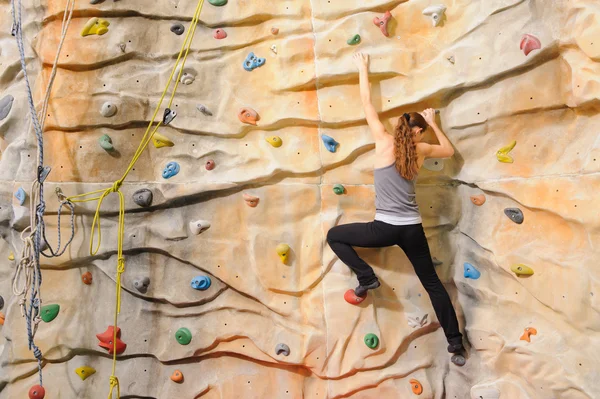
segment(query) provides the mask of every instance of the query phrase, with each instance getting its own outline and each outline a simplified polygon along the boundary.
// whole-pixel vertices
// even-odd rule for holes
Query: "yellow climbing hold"
[[[282,140],[280,137],[276,136],[271,136],[266,138],[266,141],[272,145],[274,147],[280,147],[282,144]]]
[[[11,261],[15,260],[15,258],[13,253],[12,250],[9,254],[8,259]]]
[[[289,245],[282,243],[276,247],[276,251],[278,255],[284,264],[286,263],[290,249]]]
[[[162,135],[158,133],[155,133],[152,139],[153,143],[156,148],[167,147],[173,147],[174,143],[165,136]]]
[[[83,380],[84,380],[95,373],[97,371],[93,368],[88,366],[83,366],[76,369],[75,370],[76,374]]]
[[[109,22],[101,18],[94,17],[89,20],[85,25],[81,33],[83,37],[90,35],[102,35],[108,32],[108,27],[110,24]]]
[[[513,163],[513,158],[509,155],[508,154],[516,145],[516,141],[512,141],[508,146],[503,147],[497,151],[496,156],[498,160],[499,161],[505,163]]]
[[[511,267],[511,271],[518,275],[533,275],[534,273],[533,269],[523,264],[516,264],[512,266]]]

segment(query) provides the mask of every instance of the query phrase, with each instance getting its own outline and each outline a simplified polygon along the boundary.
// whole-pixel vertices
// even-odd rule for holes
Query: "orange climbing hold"
[[[524,332],[520,338],[520,340],[525,340],[523,341],[531,342],[530,338],[532,334],[533,335],[537,335],[537,331],[535,328],[531,327],[527,327]]]
[[[5,316],[1,311],[0,313],[0,325],[4,325],[5,321]]]
[[[116,349],[116,353],[119,354],[123,353],[125,350],[127,345],[120,339],[121,331],[119,327],[117,327],[116,336],[116,341],[113,345],[114,330],[114,326],[110,325],[104,333],[95,334],[100,342],[98,345],[103,348],[108,350],[108,354],[113,354],[115,347]]]
[[[277,35],[279,32],[279,28],[275,27],[273,27],[271,28],[271,32],[273,35]]]
[[[479,195],[471,196],[470,198],[472,203],[475,205],[479,206],[483,205],[486,201],[485,195],[481,194]]]
[[[257,112],[251,108],[242,108],[238,113],[238,117],[241,122],[253,125],[257,125],[257,122],[259,118],[259,116]]]
[[[421,384],[418,380],[414,379],[412,379],[409,381],[411,385],[412,391],[414,394],[418,395],[422,394],[423,390],[423,388]]]
[[[177,383],[182,383],[184,378],[182,372],[179,370],[175,370],[171,376],[171,380]]]
[[[29,399],[44,399],[45,395],[45,390],[42,386],[38,385],[33,385],[30,389],[28,393]]]
[[[81,276],[82,280],[83,283],[87,285],[91,285],[92,283],[93,278],[91,272],[88,271]]]
[[[366,296],[362,297],[356,295],[353,289],[350,289],[346,291],[344,295],[344,299],[349,303],[353,305],[355,305],[359,304],[366,299]]]

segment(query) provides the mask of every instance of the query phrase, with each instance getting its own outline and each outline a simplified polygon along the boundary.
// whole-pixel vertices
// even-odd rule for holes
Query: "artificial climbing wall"
[[[162,141],[148,145],[120,189],[125,199],[124,272],[119,325],[126,348],[118,357],[116,372],[124,398],[544,398],[599,398],[600,285],[598,271],[600,166],[599,115],[600,9],[594,0],[551,1],[485,0],[472,1],[231,0],[222,6],[205,3],[172,106],[178,117],[158,130]],[[57,186],[68,196],[110,187],[124,173],[167,84],[196,7],[195,1],[79,1],[59,59],[44,135],[45,162],[53,168],[45,185],[50,243],[57,243]],[[444,337],[428,298],[401,249],[358,250],[379,275],[384,285],[357,306],[345,302],[344,294],[357,280],[325,244],[326,231],[336,224],[372,221],[374,144],[364,121],[351,54],[358,50],[370,53],[373,100],[390,129],[402,112],[432,107],[442,110],[438,121],[457,149],[453,158],[429,162],[418,179],[417,198],[437,271],[452,296],[468,346],[467,364],[462,368],[450,364]],[[89,241],[96,202],[76,204],[75,237],[64,256],[43,260],[42,305],[60,304],[58,316],[40,324],[35,340],[44,354],[43,380],[48,398],[99,398],[107,396],[113,360],[96,336],[114,323],[119,197],[113,193],[102,204],[102,238],[97,255],[90,255]],[[10,4],[0,4],[0,125],[1,231],[0,294],[2,298],[0,398],[24,398],[39,378],[11,281],[23,245],[18,235],[29,223],[30,194],[21,206],[14,194],[21,187],[28,191],[35,176],[36,144],[29,120],[26,93],[15,40],[10,33]],[[39,108],[59,41],[64,1],[26,1],[23,6],[26,59]],[[385,11],[391,12],[386,37],[373,19],[386,20]],[[446,6],[444,14],[422,15],[427,6]],[[74,371],[86,365],[96,372],[84,380]],[[71,235],[67,217],[62,219],[62,243]],[[367,346],[364,337],[375,333],[380,343]],[[323,134],[340,143],[329,152]],[[290,246],[282,263],[282,244]]]

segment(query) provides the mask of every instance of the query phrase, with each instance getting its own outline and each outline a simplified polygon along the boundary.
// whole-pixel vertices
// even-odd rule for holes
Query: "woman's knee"
[[[340,230],[341,226],[334,226],[328,231],[327,236],[327,242],[330,244],[336,242],[338,242],[340,238]]]

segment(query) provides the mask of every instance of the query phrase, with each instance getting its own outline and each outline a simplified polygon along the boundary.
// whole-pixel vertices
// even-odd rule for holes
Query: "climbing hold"
[[[189,225],[190,229],[193,234],[198,235],[203,232],[207,230],[211,227],[211,225],[208,221],[202,220],[196,220],[198,221],[193,221],[189,223]]]
[[[98,344],[101,348],[107,349],[109,354],[113,354],[115,349],[117,354],[122,354],[125,350],[127,345],[120,339],[121,331],[119,327],[117,327],[116,332],[116,340],[113,344],[113,339],[115,331],[114,326],[110,325],[105,332],[96,334],[96,336],[100,342]]]
[[[432,258],[432,264],[433,262],[434,266],[438,266],[443,264],[443,262],[439,260],[435,257]]]
[[[505,215],[509,217],[512,221],[518,224],[522,224],[524,220],[524,216],[521,210],[517,208],[505,208],[504,211]]]
[[[227,37],[227,35],[226,31],[220,28],[214,31],[213,36],[216,39],[223,39]]]
[[[256,123],[260,118],[258,114],[254,109],[250,108],[241,108],[238,113],[238,117],[241,122],[253,125],[254,125],[258,124]]]
[[[147,292],[150,281],[149,277],[145,276],[145,277],[138,278],[134,280],[134,287],[141,293],[145,293]]]
[[[83,283],[87,285],[91,285],[93,280],[93,278],[91,272],[87,271],[89,272],[86,272],[81,276],[82,280]]]
[[[168,179],[178,174],[180,170],[180,165],[176,162],[169,162],[165,167],[162,173],[162,177],[166,179]]]
[[[181,83],[185,85],[189,85],[193,83],[195,79],[195,77],[193,74],[186,72],[184,72],[181,77],[180,80]]]
[[[331,152],[335,152],[339,143],[331,137],[327,135],[323,134],[322,135],[322,140],[327,150]]]
[[[508,154],[516,145],[516,141],[512,141],[510,144],[498,150],[496,154],[498,161],[505,163],[513,163],[513,158],[509,155]]]
[[[95,373],[97,371],[93,368],[88,366],[83,366],[76,369],[75,368],[75,373],[83,380],[84,380]]]
[[[216,166],[214,160],[207,160],[205,164],[205,169],[211,171],[209,170],[213,170]]]
[[[185,30],[184,26],[180,23],[174,23],[170,28],[171,32],[175,33],[177,35],[181,35],[183,34]]]
[[[428,318],[428,314],[426,314],[420,317],[418,316],[407,316],[408,324],[409,326],[413,328],[422,327],[427,323]]]
[[[11,251],[9,254],[8,259],[12,261],[15,260],[15,257],[13,252]]]
[[[447,59],[451,64],[455,64],[455,57],[453,56],[448,57]]]
[[[287,260],[289,253],[290,249],[289,245],[284,243],[280,243],[276,248],[276,251],[282,262],[283,263],[285,264]]]
[[[412,392],[417,395],[418,395],[422,394],[423,390],[423,388],[421,384],[418,380],[414,379],[412,379],[408,382],[411,384]]]
[[[386,11],[382,18],[376,16],[373,20],[373,23],[379,28],[384,36],[389,37],[388,28],[388,23],[392,16],[390,12]]]
[[[173,147],[174,143],[165,136],[155,132],[152,138],[153,144],[156,148],[169,147]]]
[[[369,348],[374,349],[379,345],[379,341],[378,337],[374,334],[372,333],[370,333],[365,335],[364,340],[365,343]]]
[[[114,147],[112,143],[112,139],[106,133],[99,138],[99,143],[102,148],[107,151],[113,151],[114,149]]]
[[[280,343],[276,345],[275,351],[277,355],[281,355],[282,354],[285,356],[289,356],[290,352],[290,349],[288,345],[281,343]]]
[[[439,25],[442,20],[444,16],[444,12],[446,11],[446,6],[444,5],[434,5],[429,7],[428,7],[423,10],[422,14],[428,16],[431,18],[433,26],[435,27]]]
[[[210,277],[206,276],[197,276],[192,279],[190,284],[192,288],[197,290],[201,290],[203,291],[208,289],[211,285],[211,281]]]
[[[133,194],[133,201],[138,205],[142,207],[147,207],[151,205],[153,198],[153,194],[151,190],[147,189],[142,189],[135,191]]]
[[[243,66],[246,71],[252,71],[257,68],[260,67],[265,64],[266,60],[265,58],[260,58],[255,56],[253,52],[250,52],[248,56],[246,58],[243,63]]]
[[[222,6],[226,4],[227,4],[227,0],[208,0],[211,5],[218,6]]]
[[[439,171],[443,170],[444,166],[444,163],[442,159],[439,159],[429,158],[425,160],[424,159],[423,166],[424,168],[431,171]]]
[[[31,387],[28,393],[29,399],[44,399],[45,395],[45,389],[40,385],[33,385],[35,386]]]
[[[23,188],[22,187],[18,187],[20,188],[15,192],[14,196],[18,201],[20,205],[23,205],[25,202],[27,195]]]
[[[277,54],[277,47],[274,43],[270,48],[273,53],[276,54]]]
[[[182,345],[186,345],[190,343],[192,339],[192,335],[189,329],[188,329],[184,327],[179,329],[178,329],[175,335],[175,337],[178,343]]]
[[[108,32],[108,27],[110,24],[109,22],[101,18],[94,17],[89,20],[85,25],[81,33],[81,36],[85,37],[85,36],[97,34],[98,35],[102,35]]]
[[[249,207],[253,207],[253,208],[257,206],[259,202],[259,198],[254,196],[249,195],[244,193],[243,195],[244,199],[244,200]]]
[[[117,112],[118,110],[116,106],[113,103],[109,102],[105,102],[102,106],[100,112],[102,116],[106,117],[110,117],[114,116]]]
[[[451,358],[451,362],[456,365],[460,367],[464,366],[466,364],[466,360],[464,356],[462,354],[458,353],[459,354],[454,354]]]
[[[479,278],[481,274],[472,264],[468,263],[464,263],[464,277],[466,278],[477,279]]]
[[[178,383],[182,383],[183,381],[183,375],[181,371],[179,370],[175,370],[171,376],[170,379],[175,382]]]
[[[523,35],[520,43],[520,49],[523,51],[526,56],[532,51],[537,49],[541,49],[541,44],[540,40],[536,37],[532,35],[528,34],[524,34],[526,35]]]
[[[165,125],[168,125],[177,115],[176,111],[169,108],[166,108],[164,112],[163,119],[162,123]]]
[[[0,313],[0,325],[4,325],[5,321],[5,316],[1,311]]]
[[[471,388],[470,394],[472,399],[500,399],[500,395],[501,395],[500,391],[496,388],[488,386],[475,386]]]
[[[525,340],[523,341],[531,342],[531,338],[529,338],[533,335],[537,335],[537,331],[535,328],[531,327],[526,327],[528,328],[525,328],[524,332],[520,338],[520,340]]]
[[[6,118],[10,112],[14,99],[15,98],[11,95],[7,95],[1,99],[0,102],[0,120],[2,120]]]
[[[125,53],[126,49],[126,44],[124,43],[119,43],[118,46],[120,50],[124,53]]]
[[[355,289],[350,289],[346,291],[344,295],[344,299],[349,303],[353,305],[356,305],[361,303],[366,297],[367,296],[361,297],[357,296],[354,290]]]
[[[486,199],[485,195],[481,194],[479,195],[471,196],[470,199],[473,204],[479,206],[483,205],[485,203]]]
[[[534,270],[530,267],[523,264],[516,264],[512,266],[511,267],[511,271],[513,271],[517,276],[526,275],[532,275],[534,274]]]
[[[4,300],[2,296],[0,294],[0,310],[3,309],[4,305]]]
[[[355,34],[355,35],[351,37],[351,38],[347,40],[347,44],[350,45],[356,45],[360,43],[361,39],[360,35],[359,34]]]
[[[41,319],[45,322],[50,322],[56,318],[60,310],[60,305],[58,304],[49,304],[51,305],[46,305],[41,307],[40,315]]]
[[[279,28],[275,27],[272,27],[270,31],[271,31],[271,34],[276,35],[279,33]]]
[[[265,140],[274,147],[276,148],[281,146],[282,144],[282,140],[280,137],[276,136],[270,136],[265,139]]]
[[[47,166],[46,166],[41,169],[42,170],[38,169],[38,180],[42,183],[43,183],[49,174],[51,170],[51,167]]]
[[[207,109],[204,105],[200,104],[198,104],[197,107],[198,110],[202,113],[207,116],[211,116],[213,115],[211,111]]]
[[[344,186],[340,184],[337,184],[333,186],[333,190],[336,195],[340,195],[344,194],[345,190]]]

